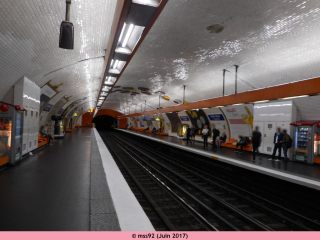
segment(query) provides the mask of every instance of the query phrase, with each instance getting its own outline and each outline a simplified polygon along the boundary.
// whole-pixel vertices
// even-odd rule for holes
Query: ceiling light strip
[[[131,35],[134,28],[134,25],[132,24],[131,23],[124,39],[123,44],[122,42],[122,47],[126,47],[126,46]]]

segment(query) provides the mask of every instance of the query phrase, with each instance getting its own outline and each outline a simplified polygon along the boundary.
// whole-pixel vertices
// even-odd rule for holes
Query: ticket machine
[[[23,119],[23,113],[25,109],[21,107],[5,103],[0,101],[0,162],[3,164],[9,163],[10,165],[14,165],[18,161],[22,159],[22,141]]]

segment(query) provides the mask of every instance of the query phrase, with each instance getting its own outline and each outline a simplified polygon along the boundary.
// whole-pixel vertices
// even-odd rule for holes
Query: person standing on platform
[[[191,133],[190,135],[191,131],[191,128],[190,130],[189,124],[186,131],[186,136],[187,144],[187,146],[190,139]]]
[[[273,154],[272,153],[272,158],[268,159],[271,160],[280,161],[281,157],[281,145],[283,145],[279,142],[282,140],[283,136],[282,132],[281,134],[281,129],[279,128],[277,128],[277,131],[274,136],[274,142],[273,140],[274,145]],[[275,159],[275,157],[277,149],[278,149],[279,155],[278,154],[278,159]]]
[[[212,137],[213,145],[211,150],[217,150],[216,140],[219,135],[220,135],[220,131],[214,127],[216,126],[214,125],[212,125],[212,130],[213,128],[212,133]]]
[[[195,135],[196,131],[194,126],[192,123],[190,130],[190,134],[191,140],[190,138],[191,144],[195,142]]]
[[[202,131],[202,137],[204,141],[204,149],[208,148],[208,143],[207,139],[208,141],[209,130],[207,125],[204,125],[204,129]]]
[[[259,129],[256,125],[255,129],[256,130],[252,132],[252,140],[253,156],[252,161],[256,161],[255,160],[256,151],[259,155],[259,153],[258,149],[261,143],[262,138],[261,137],[261,132],[259,132]],[[261,157],[260,158],[261,160]]]
[[[152,136],[155,136],[155,132],[157,131],[155,127],[153,127],[152,132]]]
[[[290,136],[288,135],[286,130],[283,130],[283,137],[281,141],[280,142],[281,145],[283,149],[284,159],[283,164],[286,164],[288,161],[287,153],[288,149],[290,146],[289,147],[290,141]]]

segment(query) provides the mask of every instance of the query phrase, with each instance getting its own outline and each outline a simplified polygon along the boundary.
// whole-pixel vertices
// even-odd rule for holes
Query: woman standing
[[[202,137],[204,141],[204,149],[208,148],[208,143],[207,139],[208,141],[209,130],[207,125],[204,125],[204,129],[202,131]]]

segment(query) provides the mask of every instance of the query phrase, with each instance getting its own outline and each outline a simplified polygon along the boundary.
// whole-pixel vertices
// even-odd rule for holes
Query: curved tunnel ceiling
[[[7,93],[22,76],[25,76],[41,87],[50,80],[52,85],[56,85],[63,83],[57,90],[62,91],[54,97],[49,103],[54,104],[64,96],[71,97],[66,107],[72,102],[85,97],[95,100],[97,99],[97,93],[104,60],[105,50],[108,42],[116,5],[117,1],[111,0],[97,0],[93,1],[79,0],[72,0],[70,16],[70,20],[74,25],[74,50],[66,50],[58,48],[59,42],[60,23],[65,19],[66,2],[61,0],[39,0],[17,1],[4,0],[0,2],[0,75],[0,100],[2,100]],[[89,108],[94,106],[94,102],[85,106]],[[80,62],[85,59],[91,59],[86,61]]]
[[[122,87],[130,86],[139,92],[138,87],[150,88],[151,95],[140,94],[132,95],[118,91],[109,94],[102,107],[128,113],[129,105],[132,113],[141,111],[141,105],[146,100],[148,105],[157,108],[159,103],[159,97],[156,91],[162,91],[170,98],[169,102],[161,99],[161,107],[175,106],[174,99],[183,100],[183,85],[187,85],[186,90],[186,101],[191,102],[222,96],[222,70],[227,68],[225,95],[235,94],[235,65],[239,65],[238,74],[238,93],[316,77],[320,75],[318,66],[320,59],[320,31],[318,31],[320,24],[320,2],[300,0],[293,1],[281,0],[259,1],[253,4],[253,0],[231,1],[204,0],[199,2],[180,0],[169,1],[116,84]]]

